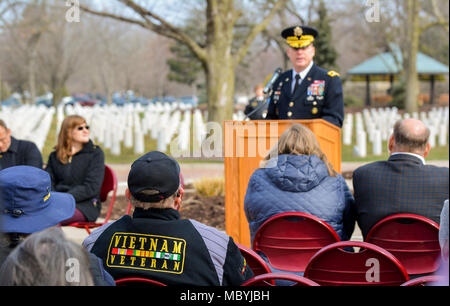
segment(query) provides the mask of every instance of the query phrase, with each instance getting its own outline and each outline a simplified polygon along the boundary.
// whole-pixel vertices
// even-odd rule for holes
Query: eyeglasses
[[[85,126],[81,126],[77,127],[78,132],[79,131],[82,131],[84,129],[89,130],[90,127],[87,125]]]

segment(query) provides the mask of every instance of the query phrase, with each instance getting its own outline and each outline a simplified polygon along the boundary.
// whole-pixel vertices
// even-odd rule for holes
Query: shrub
[[[202,196],[224,196],[225,182],[224,177],[218,177],[214,178],[203,178],[198,180],[193,183],[193,185],[197,192]]]

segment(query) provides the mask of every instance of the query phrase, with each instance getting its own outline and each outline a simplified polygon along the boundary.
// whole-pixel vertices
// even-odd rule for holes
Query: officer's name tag
[[[128,233],[115,233],[112,237],[108,251],[106,265],[109,267],[154,271],[179,274],[183,272],[186,247],[186,241],[183,239],[163,236]]]

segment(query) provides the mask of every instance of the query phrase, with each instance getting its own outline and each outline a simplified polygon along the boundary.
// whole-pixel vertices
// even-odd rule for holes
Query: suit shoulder
[[[386,164],[386,161],[377,161],[375,162],[369,163],[361,166],[357,168],[354,172],[354,174],[364,174],[368,172],[370,172],[375,169],[378,169]]]

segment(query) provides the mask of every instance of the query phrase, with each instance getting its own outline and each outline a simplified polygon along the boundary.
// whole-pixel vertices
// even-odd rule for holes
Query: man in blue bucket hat
[[[8,254],[24,239],[29,235],[43,230],[59,224],[63,221],[73,216],[75,209],[75,200],[71,194],[51,191],[51,180],[49,175],[45,170],[30,166],[14,166],[0,171],[0,267]],[[90,262],[90,268],[94,281],[95,285],[115,285],[113,279],[104,269],[100,259],[92,254],[89,254]]]
[[[0,171],[0,232],[4,234],[2,238],[2,246],[12,249],[22,240],[28,235],[56,225],[72,216],[75,210],[75,201],[72,195],[65,193],[55,192],[51,192],[51,182],[49,174],[45,170],[30,166],[14,166]]]

